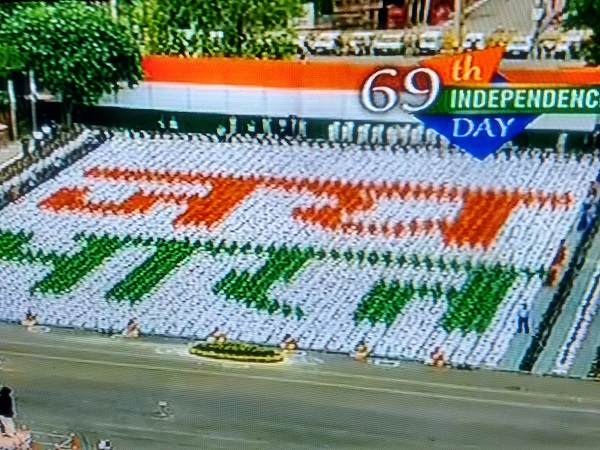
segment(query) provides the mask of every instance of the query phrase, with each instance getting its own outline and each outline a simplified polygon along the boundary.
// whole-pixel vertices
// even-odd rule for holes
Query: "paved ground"
[[[557,322],[553,328],[551,336],[538,361],[544,361],[536,366],[536,373],[551,373],[558,354],[577,312],[583,292],[578,295],[580,289],[585,289],[594,270],[597,259],[597,253],[600,249],[600,237],[598,237],[592,249],[590,249],[589,256],[577,279],[576,284],[578,289],[574,289],[574,293],[569,297]],[[543,286],[537,293],[534,303],[531,307],[530,335],[518,334],[514,336],[506,353],[499,365],[502,370],[518,370],[521,362],[530,346],[540,324],[557,290],[558,283],[553,287]],[[572,226],[566,239],[567,248],[570,249],[571,255],[581,240],[583,233],[576,230],[577,222]]]
[[[592,246],[589,250],[584,264],[575,280],[571,293],[565,305],[552,330],[552,332],[545,348],[533,369],[537,373],[549,373],[554,369],[557,358],[562,350],[562,347],[570,335],[570,328],[575,321],[582,301],[587,301],[586,292],[588,288],[593,281],[592,277],[597,267],[600,256],[600,236],[597,236]],[[587,366],[583,373],[577,373],[578,376],[585,376],[589,370],[595,358],[595,352],[596,346],[593,345],[593,341],[596,336],[592,335],[587,336],[591,339],[586,340],[591,346],[585,354],[580,354],[581,348],[578,352],[577,360],[581,361],[578,365],[580,369],[583,364]]]
[[[10,143],[10,146],[4,146],[0,147],[0,168],[5,163],[15,158],[20,155],[22,151],[18,143]]]
[[[473,11],[465,21],[465,31],[481,32],[488,33],[496,30],[498,26],[502,26],[507,29],[514,29],[524,34],[531,34],[535,28],[532,20],[531,20],[533,0],[489,0]]]
[[[163,450],[228,448],[287,449],[336,448],[342,449],[499,448],[555,449],[596,448],[600,435],[600,384],[594,382],[482,371],[471,372],[439,369],[410,364],[394,368],[355,363],[341,356],[316,354],[299,357],[282,366],[262,367],[207,362],[187,355],[185,342],[145,339],[134,342],[87,333],[54,329],[48,333],[27,332],[17,325],[0,324],[0,381],[16,389],[19,420],[44,433],[78,431],[94,440],[104,436],[114,441],[116,449]],[[173,418],[159,419],[152,416],[159,400],[167,400],[173,408]]]
[[[418,64],[420,60],[432,58],[429,56],[423,56],[419,57],[413,56],[343,56],[320,55],[316,56],[309,56],[307,62],[337,62],[344,61],[356,64],[406,66],[412,67]],[[504,59],[500,65],[500,69],[541,69],[554,70],[566,68],[585,67],[585,62],[581,60],[564,60],[544,59],[540,60],[534,59],[521,60],[515,59]]]

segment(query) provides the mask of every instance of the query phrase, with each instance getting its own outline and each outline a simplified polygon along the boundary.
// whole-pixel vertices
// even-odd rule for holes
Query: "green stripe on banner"
[[[471,115],[514,114],[600,114],[600,87],[578,87],[560,88],[520,87],[500,86],[498,87],[466,88],[451,87],[443,89],[436,103],[422,113],[429,114],[456,114],[466,116]]]

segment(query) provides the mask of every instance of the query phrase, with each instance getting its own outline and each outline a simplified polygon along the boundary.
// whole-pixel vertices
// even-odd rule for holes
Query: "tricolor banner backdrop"
[[[389,123],[422,123],[435,130],[477,158],[482,159],[526,129],[542,129],[592,131],[600,112],[600,70],[596,68],[522,69],[500,68],[504,49],[500,47],[456,55],[435,57],[421,62],[418,67],[325,61],[321,62],[240,60],[215,58],[187,59],[158,56],[147,57],[142,61],[147,80],[134,90],[126,90],[104,100],[103,105],[158,110],[236,115],[280,117],[295,116],[310,119],[350,120]]]

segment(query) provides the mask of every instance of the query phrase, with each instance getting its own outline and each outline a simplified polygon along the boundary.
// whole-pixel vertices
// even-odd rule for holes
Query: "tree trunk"
[[[244,24],[243,19],[240,18],[237,25],[237,51],[238,55],[236,56],[244,56],[243,53],[244,33],[243,35],[244,29]]]
[[[74,103],[70,102],[66,105],[66,125],[68,129],[72,129],[73,125],[72,114],[73,116],[73,104]]]
[[[8,93],[10,105],[10,112],[13,140],[18,140],[18,129],[16,109],[16,98],[14,90],[14,84],[12,79],[8,79]]]
[[[33,70],[29,71],[30,95],[31,106],[32,122],[32,132],[38,131],[37,116],[37,88],[35,80],[35,75]]]
[[[63,123],[68,129],[72,129],[73,102],[67,98],[63,95],[62,101],[61,114],[61,119]]]

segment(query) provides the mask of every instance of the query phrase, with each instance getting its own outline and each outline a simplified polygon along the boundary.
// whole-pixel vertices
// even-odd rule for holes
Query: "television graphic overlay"
[[[476,158],[482,160],[519,134],[540,115],[597,114],[600,110],[600,88],[592,85],[549,85],[513,82],[498,70],[504,51],[502,47],[429,59],[422,62],[421,66],[401,75],[395,68],[381,68],[368,77],[363,86],[360,94],[362,106],[373,113],[385,113],[396,107],[414,116],[426,126],[435,130]]]

